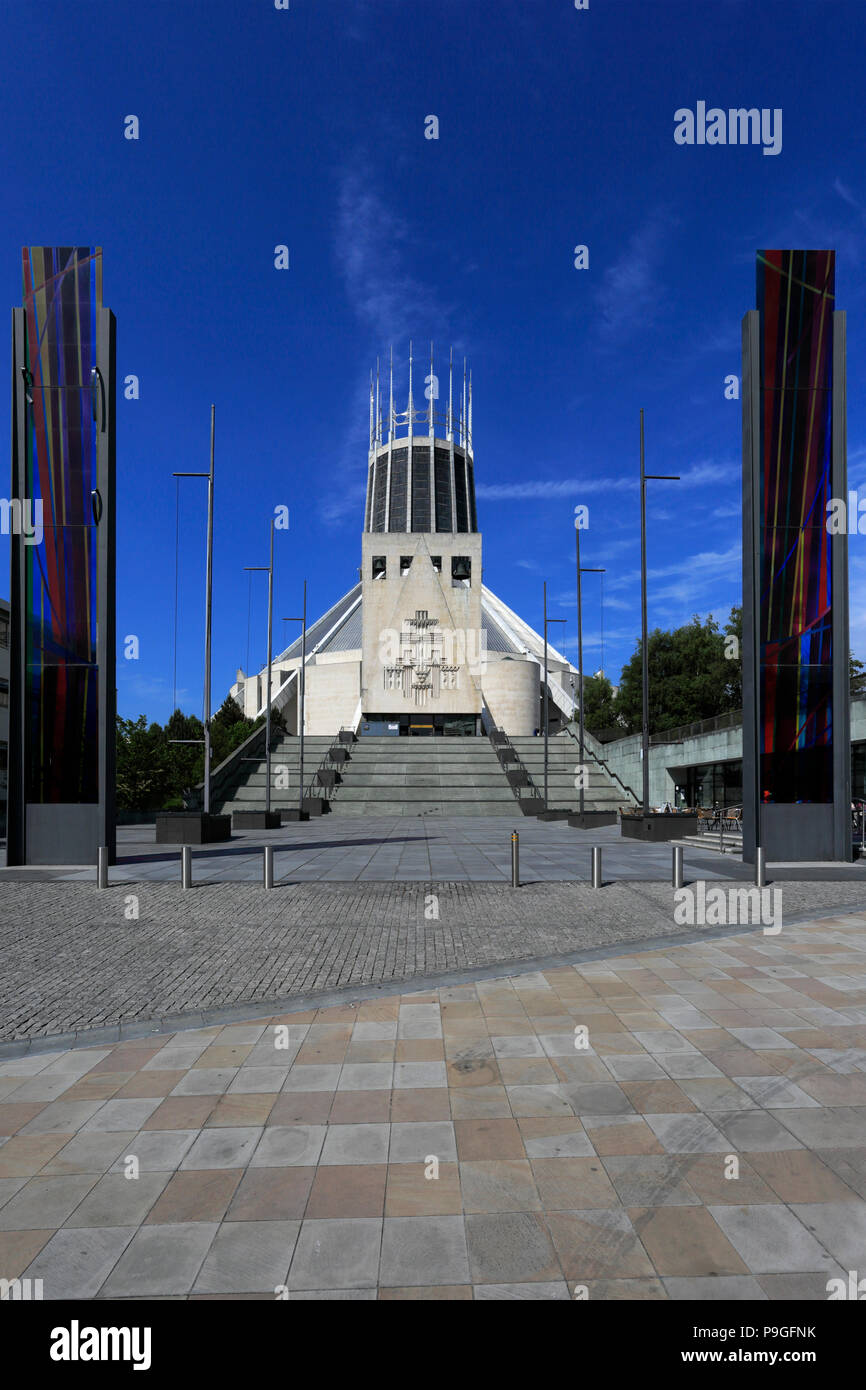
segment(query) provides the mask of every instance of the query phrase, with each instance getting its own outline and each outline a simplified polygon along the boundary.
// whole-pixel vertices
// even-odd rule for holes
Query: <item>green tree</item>
[[[250,736],[251,732],[265,722],[264,715],[253,721],[244,715],[237,702],[232,696],[227,696],[222,705],[213,718],[211,724],[212,767],[216,767]],[[274,721],[272,711],[272,726]]]
[[[157,723],[147,724],[145,716],[141,715],[137,720],[116,718],[116,797],[118,809],[143,811],[160,809],[173,790],[173,771],[164,729]]]
[[[613,687],[609,679],[602,675],[584,676],[583,684],[584,698],[584,723],[587,730],[595,735],[617,727],[618,722]]]
[[[199,786],[204,778],[204,726],[200,719],[175,709],[164,728],[157,723],[148,724],[144,715],[135,720],[116,718],[116,803],[120,809],[141,811],[179,808],[200,804]],[[254,720],[247,718],[232,697],[227,697],[211,721],[212,769],[219,765],[264,722],[264,715]],[[285,722],[281,712],[273,710],[272,715],[272,741],[277,740],[285,729]]]
[[[742,606],[732,606],[730,615],[724,629],[725,639],[725,653],[729,668],[730,678],[729,687],[730,709],[742,709]]]
[[[696,615],[690,623],[673,631],[654,630],[648,637],[649,697],[649,727],[652,734],[741,708],[741,683],[737,683],[734,662],[725,656],[725,637],[710,614],[703,622]],[[639,732],[642,726],[642,672],[641,649],[639,641],[635,651],[623,669],[615,709],[627,732]]]
[[[203,747],[204,727],[200,719],[193,715],[186,715],[178,708],[171,715],[165,727],[166,738],[169,745],[172,770],[172,798],[176,805],[191,804],[194,799],[194,787],[203,780],[204,768],[204,752]]]

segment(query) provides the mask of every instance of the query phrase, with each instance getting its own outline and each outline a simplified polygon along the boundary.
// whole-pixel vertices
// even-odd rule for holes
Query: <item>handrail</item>
[[[695,737],[721,729],[741,727],[743,722],[743,711],[729,711],[722,714],[671,729],[657,732],[650,735],[650,745],[657,745],[669,742],[680,742],[691,737]]]
[[[338,784],[337,779],[339,773],[334,765],[329,770],[335,771],[335,779],[332,787],[324,783],[319,783],[318,774],[325,770],[333,752],[338,749],[342,750],[346,755],[346,760],[351,760],[351,755],[348,751],[347,745],[340,742],[340,734],[346,727],[342,726],[326,749],[322,759],[312,775],[307,791],[303,793],[303,797],[317,797],[330,803],[332,796],[336,791]]]
[[[224,800],[227,780],[229,773],[239,770],[239,765],[250,757],[254,745],[258,742],[264,743],[267,725],[263,722],[216,767],[211,772],[211,794],[212,800],[215,793]],[[193,789],[200,803],[203,799],[204,781],[195,784]],[[259,761],[258,757],[250,760]]]
[[[624,783],[618,774],[609,764],[607,760],[603,758],[589,746],[589,740],[594,738],[588,731],[584,729],[584,756],[588,755],[598,764],[611,779],[617,783],[636,805],[640,804],[640,800],[631,787]],[[572,722],[565,726],[565,732],[579,745],[579,735]]]
[[[512,756],[509,760],[509,765],[516,764],[516,769],[523,773],[526,780],[520,785],[509,783],[516,800],[521,800],[521,792],[525,792],[528,788],[530,797],[535,797],[541,799],[541,793],[531,777],[504,729],[493,724],[491,719],[491,727],[487,730],[487,735],[494,750],[499,756],[499,750],[505,748],[509,750]],[[507,775],[507,765],[500,759],[501,764]],[[482,711],[482,728],[484,721],[484,711],[486,705]]]

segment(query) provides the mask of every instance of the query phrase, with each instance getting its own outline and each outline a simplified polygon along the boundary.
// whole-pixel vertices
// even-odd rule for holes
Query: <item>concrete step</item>
[[[401,786],[395,785],[372,788],[345,783],[338,784],[332,799],[335,804],[362,800],[372,803],[383,800],[400,800],[410,803],[432,799],[447,802],[472,801],[505,801],[511,803],[515,800],[511,789],[506,783],[503,788],[477,787],[467,783],[455,788],[432,786]]]
[[[517,798],[490,742],[485,738],[435,739],[365,736],[348,746],[349,759],[336,767],[341,780],[330,790],[330,814],[360,817],[408,815],[513,816],[519,812]],[[549,808],[573,811],[580,800],[573,784],[577,763],[572,746],[551,747],[548,768]],[[266,770],[264,758],[241,764],[235,786],[226,787],[222,803],[214,808],[226,812],[264,806],[266,787]],[[300,744],[296,737],[285,737],[271,751],[272,779],[276,769],[286,769],[289,786],[271,788],[271,805],[276,811],[297,805]],[[621,796],[600,769],[593,769],[584,796],[586,810],[611,810],[621,802]],[[304,740],[304,785],[314,777],[334,739],[319,735]],[[527,769],[537,788],[543,785],[543,744],[529,738]]]
[[[720,853],[738,855],[742,853],[743,845],[742,835],[732,834],[725,834],[721,844],[718,834],[706,834],[686,836],[670,843],[690,849],[698,848],[702,850]]]
[[[478,817],[483,816],[497,816],[506,825],[520,815],[516,802],[467,801],[459,802],[418,802],[416,806],[402,801],[358,802],[331,802],[331,815],[350,817],[391,816],[452,816]]]

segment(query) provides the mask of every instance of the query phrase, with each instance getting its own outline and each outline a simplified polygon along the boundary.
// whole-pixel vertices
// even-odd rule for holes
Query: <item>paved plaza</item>
[[[786,926],[778,938],[750,932],[644,950],[624,946],[602,958],[319,1008],[76,1049],[34,1053],[0,1063],[0,1277],[42,1279],[44,1298],[535,1299],[827,1299],[827,1281],[866,1267],[866,913]]]
[[[184,892],[178,882],[127,883],[99,891],[93,883],[0,881],[0,1055],[54,1038],[58,1046],[108,1040],[249,1016],[251,1006],[272,1014],[284,1007],[359,999],[373,990],[416,989],[463,982],[474,970],[495,973],[512,965],[585,960],[620,945],[686,936],[729,935],[731,928],[696,928],[676,920],[670,882],[609,882],[599,891],[586,882],[539,882],[514,889],[503,883],[428,882],[344,884],[330,882],[283,884],[268,892],[257,882],[204,883]],[[784,882],[781,886],[781,920],[784,925],[818,913],[866,907],[863,884],[852,882]]]
[[[519,814],[516,807],[514,817],[369,817],[363,821],[327,815],[304,823],[286,824],[276,831],[236,831],[229,842],[193,848],[193,874],[196,882],[260,881],[264,845],[273,846],[275,880],[282,883],[333,882],[406,882],[427,880],[503,883],[511,880],[511,831],[519,833],[521,877],[523,882],[590,881],[592,846],[602,846],[605,877],[618,881],[670,881],[671,846],[624,839],[617,824],[581,832],[563,821],[543,822]],[[109,870],[109,883],[178,881],[180,874],[180,846],[157,846],[152,824],[118,829],[118,863]],[[753,871],[735,856],[697,847],[686,850],[686,861],[696,876],[752,879]],[[850,865],[774,866],[778,876],[815,877],[859,881],[866,894],[866,861]],[[61,867],[0,869],[0,879],[95,881],[95,865]]]

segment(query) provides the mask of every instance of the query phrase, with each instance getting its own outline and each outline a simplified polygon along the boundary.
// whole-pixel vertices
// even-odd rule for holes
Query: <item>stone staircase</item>
[[[350,748],[351,759],[341,768],[341,780],[332,794],[331,812],[340,816],[514,816],[518,806],[515,797],[492,746],[486,738],[361,736]]]
[[[726,831],[722,831],[721,838],[718,831],[707,831],[701,834],[686,836],[670,843],[692,849],[696,848],[717,853],[742,855],[743,847],[743,837],[741,832]]]
[[[327,796],[331,814],[342,816],[514,816],[518,811],[517,799],[491,743],[485,737],[441,738],[362,736],[348,747],[349,759],[338,767],[339,780],[329,792],[313,787],[313,795]],[[265,809],[265,762],[262,755],[240,761],[214,791],[213,809],[219,813]],[[555,810],[576,810],[580,800],[574,784],[578,761],[578,747],[569,736],[555,736],[549,740],[549,807]],[[287,735],[272,747],[271,810],[292,810],[298,806],[299,738]],[[590,776],[585,795],[585,810],[615,812],[624,800],[622,788],[588,757]],[[517,736],[510,741],[535,786],[543,793],[543,738]],[[304,741],[304,783],[309,795],[311,782],[335,740],[333,736],[307,736]]]
[[[555,735],[548,740],[548,806],[550,810],[578,810],[580,794],[575,785],[579,762],[579,745],[568,735]],[[627,800],[622,788],[587,753],[586,760],[589,771],[588,785],[584,788],[584,807],[586,811],[616,812]],[[510,742],[542,798],[544,789],[544,740],[542,736],[515,736],[510,738]]]
[[[263,810],[265,806],[266,788],[266,763],[262,755],[239,762],[233,769],[230,781],[219,785],[213,797],[213,811],[228,815],[235,811]],[[271,809],[275,811],[297,808],[299,795],[299,760],[300,740],[295,736],[286,736],[272,745],[271,760],[272,776]],[[334,742],[334,736],[308,736],[304,740],[304,782],[307,789],[326,753]]]

